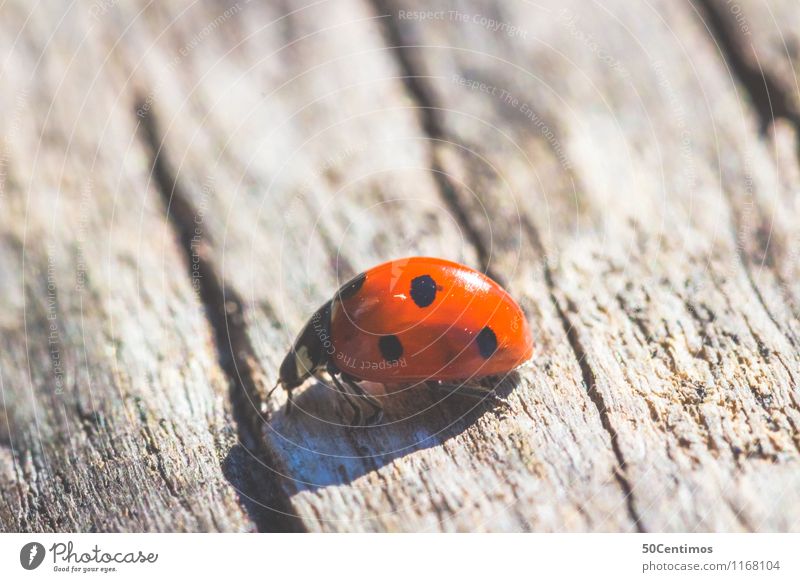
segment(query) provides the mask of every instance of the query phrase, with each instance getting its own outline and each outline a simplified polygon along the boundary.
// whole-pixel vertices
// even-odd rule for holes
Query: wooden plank
[[[512,3],[499,7],[481,2],[382,3],[408,71],[418,76],[415,91],[448,143],[439,149],[446,169],[498,206],[496,192],[514,192],[532,245],[550,265],[551,288],[587,384],[613,442],[623,476],[631,491],[631,510],[645,530],[795,530],[800,512],[797,490],[798,439],[796,318],[765,255],[773,256],[768,234],[795,219],[775,193],[780,186],[771,152],[758,137],[758,115],[743,101],[691,5],[556,2]],[[442,16],[422,19],[400,11],[437,11]],[[458,197],[474,216],[468,192]],[[796,258],[784,252],[782,261],[796,267]]]
[[[800,63],[800,42],[798,29],[800,21],[796,3],[789,0],[768,1],[760,0],[746,0],[742,2],[726,2],[722,0],[704,0],[697,3],[697,9],[703,15],[709,31],[714,35],[717,45],[731,72],[743,86],[744,91],[761,119],[763,131],[774,121],[784,119],[796,125],[800,122],[800,85],[797,74]]]
[[[5,4],[0,32],[2,93],[0,107],[2,178],[0,196],[0,263],[2,269],[0,303],[0,531],[163,531],[250,530],[256,527],[237,496],[236,433],[227,403],[228,384],[217,362],[214,344],[200,303],[193,292],[185,260],[156,191],[149,184],[149,157],[135,134],[134,114],[120,106],[118,91],[105,71],[105,58],[94,21],[78,7],[32,9],[24,3]]]
[[[170,170],[166,185],[191,206],[204,209],[201,244],[207,267],[219,277],[232,314],[227,324],[243,390],[241,409],[263,430],[266,453],[304,527],[314,530],[631,530],[636,527],[627,507],[610,438],[582,384],[581,368],[574,358],[535,249],[521,245],[520,223],[505,223],[509,198],[485,198],[497,241],[491,249],[477,244],[451,191],[450,179],[442,177],[414,100],[399,77],[403,75],[372,7],[360,1],[317,4],[286,15],[284,6],[246,5],[223,19],[221,6],[193,5],[185,10],[154,8],[134,22],[133,13],[121,13],[119,26],[133,25],[121,61],[140,88],[142,113],[157,121],[153,144]],[[540,348],[536,361],[509,396],[509,409],[493,412],[465,401],[436,407],[425,393],[387,397],[390,424],[356,432],[343,428],[329,393],[320,386],[309,387],[297,400],[304,413],[288,419],[279,408],[285,397],[278,393],[267,404],[265,394],[274,382],[278,363],[305,319],[342,282],[360,270],[386,259],[413,254],[432,254],[479,266],[487,260],[492,273],[502,274],[530,314]],[[198,43],[193,40],[211,21],[220,23]],[[268,420],[261,419],[261,407],[272,412]]]
[[[604,3],[346,2],[310,5],[196,4],[112,7],[96,15],[88,2],[56,15],[37,13],[14,44],[28,13],[16,4],[0,32],[8,59],[2,70],[5,138],[2,143],[3,267],[15,276],[3,280],[4,355],[0,360],[4,412],[0,425],[0,526],[5,529],[104,529],[517,530],[572,531],[796,530],[798,521],[798,304],[796,118],[786,65],[772,35],[758,34],[751,61],[740,40],[718,25],[721,3]],[[390,425],[356,431],[345,430],[328,391],[313,385],[298,399],[304,413],[289,419],[279,410],[284,394],[267,399],[281,357],[305,318],[344,280],[373,263],[408,254],[434,254],[486,269],[520,298],[534,326],[539,350],[501,411],[411,394],[387,397]],[[754,83],[756,64],[772,80]]]
[[[774,277],[775,283],[759,286],[760,293],[777,320],[791,331],[792,340],[798,338],[797,317],[800,312],[800,288],[798,284],[797,242],[800,238],[795,198],[800,178],[797,135],[800,128],[800,88],[797,81],[798,57],[798,15],[796,3],[782,1],[765,3],[753,1],[731,4],[714,1],[702,2],[700,12],[710,33],[714,36],[718,51],[726,63],[729,74],[740,85],[739,98],[754,109],[759,118],[760,137],[771,156],[773,179],[764,195],[771,196],[775,212],[758,225],[762,251],[748,253],[746,257],[752,261],[756,282],[765,276]]]

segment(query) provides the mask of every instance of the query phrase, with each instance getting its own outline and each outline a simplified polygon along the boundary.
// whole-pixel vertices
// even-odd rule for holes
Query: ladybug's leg
[[[371,416],[366,420],[367,425],[372,425],[380,423],[383,418],[383,408],[379,401],[373,396],[368,393],[350,377],[343,375],[342,378],[346,386],[358,397],[367,403],[372,408],[373,412]]]
[[[294,407],[293,394],[293,389],[287,389],[287,401],[285,407],[285,412],[286,416],[291,416]]]
[[[319,382],[332,389],[339,395],[339,399],[347,403],[353,413],[354,420],[348,424],[352,425],[360,424],[361,420],[361,409],[353,400],[345,388],[338,379],[336,373],[330,367],[327,370],[319,369],[315,371],[314,376]]]
[[[498,383],[498,379],[494,376],[487,376],[479,381],[479,384],[485,388],[490,390],[494,390]]]
[[[461,395],[481,400],[487,399],[496,402],[502,402],[501,398],[495,394],[494,387],[486,387],[480,384],[450,384],[437,381],[428,381],[427,383],[430,388],[439,392],[443,392],[448,395],[453,394]]]
[[[336,373],[331,373],[330,376],[335,386],[336,390],[348,404],[351,408],[353,412],[353,418],[350,424],[352,426],[362,426],[362,410],[351,398],[351,396],[347,389],[343,386]]]

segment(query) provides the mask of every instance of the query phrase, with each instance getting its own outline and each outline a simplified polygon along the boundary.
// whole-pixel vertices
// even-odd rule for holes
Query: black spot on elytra
[[[484,327],[479,333],[476,338],[476,340],[480,354],[485,359],[487,359],[493,355],[497,348],[497,338],[492,329],[488,327]]]
[[[398,360],[403,354],[403,347],[396,335],[389,335],[387,336],[383,336],[379,339],[378,344],[380,350],[385,360],[390,362]]]
[[[338,293],[340,300],[344,300],[354,296],[362,287],[366,279],[366,273],[361,273],[342,286]]]
[[[437,290],[440,289],[433,278],[429,275],[423,275],[413,279],[411,282],[410,295],[416,305],[421,308],[429,306],[435,299]]]

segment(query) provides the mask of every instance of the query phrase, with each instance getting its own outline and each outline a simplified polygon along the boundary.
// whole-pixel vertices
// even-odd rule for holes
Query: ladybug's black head
[[[327,364],[331,343],[330,333],[331,303],[328,302],[315,312],[296,339],[291,349],[285,357],[280,367],[278,382],[285,390],[290,390],[301,385],[320,368]]]
[[[279,371],[279,376],[278,381],[285,389],[290,390],[293,388],[302,384],[304,379],[299,376],[297,366],[296,355],[293,347],[286,355],[282,362]]]

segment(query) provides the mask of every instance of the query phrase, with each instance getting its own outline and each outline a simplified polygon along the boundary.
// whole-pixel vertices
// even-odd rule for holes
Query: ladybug
[[[379,423],[384,413],[380,401],[361,383],[400,384],[425,383],[429,388],[484,398],[493,392],[484,380],[510,372],[532,357],[533,349],[532,335],[523,312],[517,303],[501,286],[485,275],[466,266],[438,258],[413,257],[384,263],[358,275],[339,289],[332,298],[315,312],[300,333],[280,366],[278,382],[288,392],[287,413],[292,410],[292,391],[313,377],[336,390],[353,411],[353,425],[361,424],[362,410],[358,403],[365,403],[373,410],[367,424]]]

